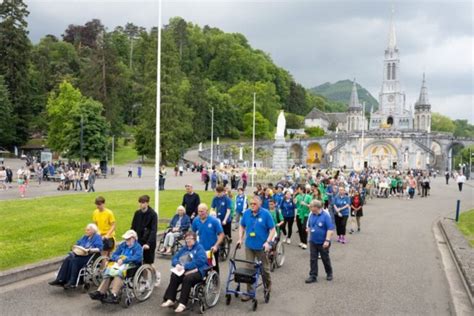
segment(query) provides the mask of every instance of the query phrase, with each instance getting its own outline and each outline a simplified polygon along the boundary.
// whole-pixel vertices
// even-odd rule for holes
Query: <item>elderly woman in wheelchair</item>
[[[64,287],[64,289],[68,289],[76,287],[79,282],[80,271],[85,267],[94,255],[100,253],[103,247],[101,236],[98,233],[98,227],[94,224],[88,224],[85,229],[85,235],[80,239],[76,243],[72,248],[72,250],[68,255],[63,262],[55,280],[48,283],[51,285]]]
[[[130,277],[126,272],[130,273],[142,264],[143,256],[143,249],[137,241],[137,236],[136,232],[132,230],[129,230],[122,236],[125,241],[121,243],[111,257],[103,276],[103,279],[97,291],[90,293],[91,300],[100,300],[105,303],[119,303],[120,298],[120,294],[124,285],[124,279]],[[107,294],[110,287],[110,295]]]
[[[171,255],[173,252],[175,244],[178,239],[184,235],[184,233],[188,231],[191,224],[190,218],[185,212],[185,208],[182,206],[178,206],[176,213],[170,222],[167,230],[164,236],[164,241],[160,242],[160,245],[162,242],[162,248],[159,249],[160,253],[164,255]]]
[[[187,232],[185,236],[185,246],[173,257],[172,262],[173,267],[169,285],[165,293],[162,307],[174,307],[179,285],[181,285],[181,294],[175,312],[179,313],[185,311],[192,288],[203,280],[209,267],[206,252],[202,246],[196,240],[196,234],[193,232]]]

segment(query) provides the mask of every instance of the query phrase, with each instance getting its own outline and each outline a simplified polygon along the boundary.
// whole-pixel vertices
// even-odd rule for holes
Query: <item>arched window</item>
[[[421,116],[421,120],[420,125],[421,123],[420,129],[424,130],[425,128],[425,116],[423,115]]]
[[[390,80],[391,78],[391,66],[390,62],[387,66],[387,80]]]
[[[415,129],[420,129],[420,117],[418,116],[417,115],[416,120]]]
[[[394,62],[392,65],[392,80],[395,80],[396,78],[396,67]]]

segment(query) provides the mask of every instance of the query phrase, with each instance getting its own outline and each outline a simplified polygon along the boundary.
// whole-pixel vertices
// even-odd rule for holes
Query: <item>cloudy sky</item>
[[[473,5],[471,1],[444,0],[433,1],[429,0],[419,1],[401,0],[395,1],[373,0],[369,1],[339,0],[326,1],[292,0],[279,1],[259,0],[220,0],[212,1],[190,0],[163,0],[163,20],[165,24],[172,16],[180,16],[187,20],[202,26],[207,25],[217,27],[227,32],[238,32],[245,35],[253,47],[269,52],[276,64],[290,71],[296,80],[308,88],[327,82],[333,82],[354,77],[377,98],[381,86],[383,53],[388,41],[388,34],[392,4],[395,10],[394,18],[397,34],[397,42],[401,55],[401,84],[407,95],[407,103],[412,106],[419,94],[422,73],[426,72],[428,89],[433,111],[439,112],[456,119],[460,118],[474,121],[474,44]],[[109,29],[130,22],[147,27],[158,25],[158,0],[26,0],[30,10],[29,23],[30,37],[35,43],[46,34],[61,35],[68,24],[83,24],[93,18],[99,18]]]

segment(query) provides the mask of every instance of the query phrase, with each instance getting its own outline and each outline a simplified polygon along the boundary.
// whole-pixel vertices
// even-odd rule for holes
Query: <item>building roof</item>
[[[396,49],[397,42],[396,39],[396,34],[395,27],[393,19],[394,11],[393,7],[391,16],[390,27],[389,35],[388,48],[389,49],[391,50]]]
[[[361,105],[359,102],[356,83],[355,78],[354,79],[351,93],[348,110],[351,111],[361,111],[362,109]]]
[[[323,119],[328,120],[327,113],[323,112],[317,108],[315,106],[305,117],[305,119],[318,119],[322,118]]]
[[[327,117],[327,118],[330,122],[345,123],[347,119],[347,113],[345,112],[334,112],[332,113],[325,113]]]

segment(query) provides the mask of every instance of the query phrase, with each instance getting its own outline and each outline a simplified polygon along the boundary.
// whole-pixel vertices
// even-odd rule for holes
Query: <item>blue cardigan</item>
[[[76,242],[76,245],[86,248],[86,249],[97,248],[101,251],[102,251],[103,247],[102,237],[97,233],[90,237],[90,238],[86,235],[85,235],[80,239]]]
[[[179,251],[172,259],[172,266],[174,267],[181,262],[178,260],[183,256],[190,255],[191,261],[184,264],[185,271],[192,270],[196,268],[204,278],[206,269],[209,268],[206,252],[201,244],[200,245],[197,241],[190,250],[187,246],[182,247]]]
[[[191,224],[190,218],[188,215],[184,214],[181,220],[181,224],[180,229],[183,233],[184,232],[188,231]],[[179,215],[178,214],[174,215],[174,216],[169,224],[169,228],[174,228],[176,225],[179,219]]]
[[[121,256],[126,257],[123,259],[123,263],[128,264],[132,263],[137,265],[141,265],[142,264],[143,256],[143,250],[140,244],[136,241],[133,246],[129,247],[128,247],[126,242],[125,241],[121,243],[120,243],[117,248],[113,254],[111,258],[111,261],[117,262],[120,258]]]

